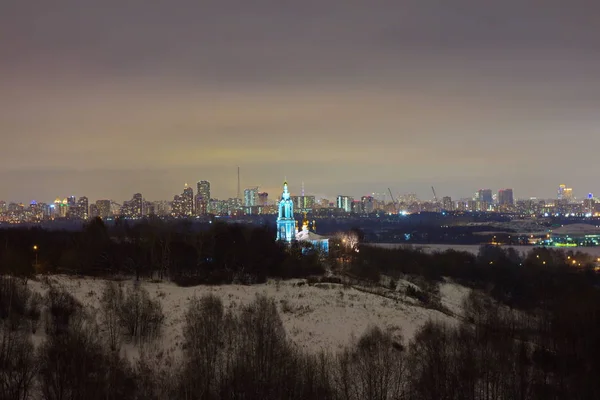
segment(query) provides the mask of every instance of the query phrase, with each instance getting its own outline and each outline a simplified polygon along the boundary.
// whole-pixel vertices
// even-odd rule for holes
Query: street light
[[[35,256],[35,265],[37,268],[38,262],[38,246],[36,245],[34,245],[33,248]]]

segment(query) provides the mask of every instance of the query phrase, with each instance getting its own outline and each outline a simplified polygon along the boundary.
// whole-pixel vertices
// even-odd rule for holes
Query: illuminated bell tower
[[[294,240],[297,232],[296,223],[293,212],[293,205],[288,188],[287,182],[284,182],[283,191],[279,205],[279,209],[277,221],[277,240],[288,242]]]

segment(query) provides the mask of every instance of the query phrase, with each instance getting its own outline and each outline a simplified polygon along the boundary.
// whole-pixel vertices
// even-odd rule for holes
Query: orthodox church
[[[313,248],[328,253],[329,249],[329,239],[319,235],[314,232],[315,228],[315,220],[312,224],[312,231],[305,212],[303,220],[302,230],[298,231],[298,223],[294,216],[294,205],[289,192],[287,182],[283,183],[283,191],[278,209],[277,228],[277,240],[283,241],[289,243],[293,241],[303,242],[307,242],[311,243]]]

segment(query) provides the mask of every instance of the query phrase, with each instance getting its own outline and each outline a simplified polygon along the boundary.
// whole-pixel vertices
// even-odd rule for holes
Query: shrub
[[[73,321],[70,326],[59,335],[49,336],[46,342],[41,346],[38,360],[40,367],[39,381],[40,391],[45,399],[103,399],[132,398],[135,392],[135,380],[131,369],[127,362],[114,354],[110,355],[105,352],[99,337],[97,328],[86,319],[80,318]]]
[[[27,307],[27,313],[26,315],[29,320],[30,324],[31,331],[34,335],[36,333],[39,321],[41,314],[41,308],[43,300],[42,296],[36,292],[32,292],[32,293],[28,300]]]
[[[47,309],[46,328],[46,334],[60,334],[66,331],[69,327],[72,321],[82,309],[81,304],[70,294],[63,289],[59,289],[55,287],[51,287],[46,296]]]
[[[25,399],[30,398],[30,393],[34,385],[34,379],[37,373],[37,365],[34,354],[35,350],[33,345],[30,340],[24,332],[15,331],[8,326],[6,322],[0,322],[0,399]]]
[[[410,297],[414,298],[418,300],[422,303],[427,305],[430,301],[430,297],[429,293],[423,291],[414,287],[414,286],[410,285],[406,287],[406,295]]]
[[[0,276],[0,319],[10,321],[10,328],[14,330],[19,328],[21,324],[28,315],[29,307],[29,302],[32,295],[32,292],[22,280],[9,276]]]
[[[121,336],[121,327],[120,312],[124,302],[123,291],[117,282],[110,281],[105,284],[100,300],[101,310],[100,316],[102,325],[106,332],[106,337],[109,347],[112,351],[116,351],[120,348]]]
[[[128,335],[133,339],[138,341],[156,337],[160,334],[160,329],[165,318],[162,309],[160,301],[151,299],[147,290],[138,286],[136,286],[127,290],[122,303],[119,309],[119,318],[123,327],[126,329]]]
[[[207,295],[200,298],[193,298],[186,313],[185,318],[186,323],[183,330],[185,355],[185,363],[183,367],[181,386],[182,392],[195,398],[209,398],[218,396],[219,383],[223,374],[226,337],[232,327],[228,323],[229,319],[225,314],[224,308],[221,299],[213,295]]]
[[[402,346],[392,338],[391,332],[385,332],[375,326],[369,329],[358,341],[355,346],[345,349],[336,359],[334,379],[338,392],[348,399],[389,399],[404,398],[407,394],[407,388],[408,380],[405,357]]]

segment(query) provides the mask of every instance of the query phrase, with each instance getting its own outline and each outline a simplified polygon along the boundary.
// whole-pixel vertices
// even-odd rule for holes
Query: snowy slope
[[[220,297],[226,308],[233,309],[252,301],[257,294],[264,294],[275,299],[289,338],[298,346],[309,351],[333,351],[347,344],[354,338],[360,336],[371,324],[400,332],[406,340],[411,338],[419,327],[430,319],[455,323],[455,319],[435,310],[426,309],[417,305],[394,301],[380,296],[333,284],[311,286],[307,285],[297,286],[298,281],[283,281],[251,286],[232,285],[216,286],[200,286],[183,288],[169,282],[141,282],[142,286],[147,289],[152,298],[160,298],[166,318],[162,339],[155,345],[168,353],[177,354],[182,342],[182,327],[186,310],[192,297],[212,293]],[[105,281],[101,279],[52,276],[50,280],[66,289],[95,315]],[[440,288],[443,303],[455,313],[460,314],[459,306],[466,289],[454,284],[443,284]],[[29,281],[30,287],[43,294],[48,288],[39,281]],[[125,345],[128,355],[133,357],[140,351],[134,345]],[[133,281],[124,281],[122,285],[132,285]]]

